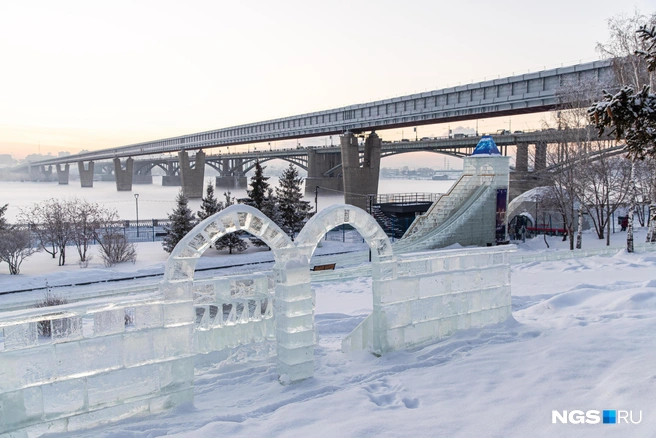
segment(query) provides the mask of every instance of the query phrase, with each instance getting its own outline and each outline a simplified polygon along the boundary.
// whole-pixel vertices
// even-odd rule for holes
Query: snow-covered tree
[[[167,233],[162,242],[163,247],[166,252],[171,253],[177,244],[188,232],[192,230],[195,225],[195,216],[188,207],[188,200],[181,190],[180,190],[176,198],[176,207],[172,213],[167,216],[171,222],[169,225],[165,225],[164,229]]]
[[[104,208],[95,202],[74,198],[71,202],[70,208],[72,213],[71,217],[73,228],[73,240],[76,246],[80,260],[80,267],[86,267],[90,259],[87,253],[90,246],[94,240],[100,241],[99,235],[99,231],[103,224],[118,220],[118,215],[115,210]]]
[[[641,25],[637,32],[637,34],[641,41],[646,47],[644,50],[640,48],[636,50],[636,54],[642,57],[647,63],[648,71],[652,73],[656,71],[656,13],[651,18],[652,25],[646,24]]]
[[[242,239],[238,232],[234,232],[225,235],[219,239],[215,243],[215,247],[219,250],[228,249],[230,255],[234,251],[241,252],[247,249],[248,245],[246,241]],[[229,207],[235,203],[235,198],[231,196],[231,191],[225,192],[224,191],[225,201],[223,204],[225,208]]]
[[[626,86],[616,93],[612,94],[605,91],[603,100],[592,105],[589,109],[590,119],[598,128],[602,135],[606,128],[611,128],[611,132],[618,140],[623,139],[626,143],[627,157],[633,160],[656,157],[656,95],[650,92],[649,86],[645,85],[637,92],[630,86]]]
[[[290,163],[289,167],[284,170],[279,180],[279,185],[276,189],[276,195],[281,217],[281,227],[293,240],[296,233],[301,230],[306,220],[310,214],[310,203],[303,200],[303,194],[301,189],[302,179],[299,175],[295,167]]]
[[[0,262],[6,262],[9,266],[9,271],[11,275],[16,275],[20,273],[20,267],[22,262],[33,254],[39,250],[30,231],[26,229],[21,229],[13,227],[7,227],[4,229],[0,229]]]
[[[222,210],[223,206],[219,202],[215,196],[214,192],[214,188],[211,183],[208,183],[206,190],[206,196],[202,198],[202,202],[199,210],[197,214],[199,221],[201,221],[209,217]]]
[[[45,251],[51,254],[54,259],[59,252],[58,265],[63,266],[66,260],[66,247],[73,241],[75,233],[73,222],[73,216],[75,212],[73,203],[69,201],[65,201],[52,198],[35,204],[31,208],[20,211],[19,220],[20,222],[28,225],[30,230],[35,234],[38,242]]]
[[[255,166],[255,174],[251,178],[251,189],[247,191],[249,201],[246,203],[262,211],[262,205],[265,201],[266,195],[270,186],[268,182],[269,177],[265,177],[263,172],[264,168],[260,165],[259,161],[256,161]]]
[[[6,262],[9,266],[10,275],[16,275],[20,273],[20,266],[22,261],[38,251],[37,247],[31,232],[27,229],[19,229],[18,227],[9,225],[6,220],[5,214],[9,204],[0,207],[0,262]]]
[[[627,157],[632,160],[656,159],[656,96],[651,91],[650,84],[645,84],[639,87],[641,79],[640,72],[636,70],[635,80],[633,84],[625,85],[616,93],[604,92],[603,100],[590,106],[588,110],[590,119],[597,127],[602,135],[606,128],[610,128],[612,133],[618,140],[623,139],[626,144]],[[651,83],[656,65],[656,27],[643,25],[635,32],[642,46],[629,56],[638,56],[645,60],[648,72],[648,79]],[[656,240],[656,234],[653,230],[656,226],[656,204],[653,199],[650,208],[650,229],[648,235],[648,241]],[[633,252],[632,224],[630,222],[627,235],[627,250]],[[636,198],[635,190],[633,189],[631,206],[629,212],[629,221],[632,222]]]

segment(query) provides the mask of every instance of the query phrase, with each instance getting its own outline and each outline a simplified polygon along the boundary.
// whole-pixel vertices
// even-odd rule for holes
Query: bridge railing
[[[442,194],[440,193],[417,192],[415,193],[407,193],[385,194],[381,194],[377,195],[374,202],[375,204],[392,203],[404,203],[433,202],[437,201]]]

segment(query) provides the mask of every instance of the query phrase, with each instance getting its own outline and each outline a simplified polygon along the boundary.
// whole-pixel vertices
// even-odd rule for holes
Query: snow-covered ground
[[[548,437],[591,436],[656,437],[656,253],[628,254],[620,249],[614,256],[514,265],[512,272],[513,317],[503,324],[460,332],[450,338],[419,348],[376,357],[367,353],[341,353],[340,342],[372,310],[370,278],[314,283],[317,296],[316,317],[318,340],[315,356],[315,378],[285,387],[278,384],[274,359],[237,365],[216,365],[197,370],[194,406],[182,407],[159,415],[132,418],[84,432],[75,436],[150,437],[165,435],[185,437],[231,436],[279,436],[432,437],[436,436],[479,437]],[[61,274],[61,280],[117,275],[128,272],[158,272],[167,255],[141,248],[138,264],[108,270],[75,267],[61,273],[51,267],[48,279]],[[552,424],[552,410],[632,410],[634,421],[641,410],[641,424]],[[225,257],[203,257],[201,263],[242,263],[241,259],[265,260],[271,253],[259,252],[249,255]],[[36,277],[28,274],[15,278],[1,274],[0,287],[28,285]],[[519,251],[545,251],[544,241],[541,237],[519,244]],[[587,233],[583,244],[588,248],[604,245]],[[625,232],[612,235],[612,245],[622,245]],[[548,239],[552,249],[567,245],[555,237]],[[341,246],[330,241],[322,250],[336,250]],[[640,229],[635,240],[644,242],[644,230]]]

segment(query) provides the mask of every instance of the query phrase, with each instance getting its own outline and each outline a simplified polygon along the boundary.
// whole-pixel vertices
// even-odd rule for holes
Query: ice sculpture
[[[375,220],[363,210],[349,205],[334,205],[313,216],[293,243],[272,221],[256,209],[242,205],[231,206],[198,224],[174,249],[166,265],[164,278],[156,295],[148,290],[118,299],[94,299],[56,307],[0,312],[0,433],[34,436],[47,432],[69,432],[140,413],[150,413],[193,400],[194,355],[276,338],[277,369],[282,383],[296,382],[314,375],[314,294],[310,286],[309,261],[323,234],[345,222],[358,230],[372,250],[373,312],[343,342],[343,350],[367,349],[379,353],[402,349],[447,336],[458,330],[499,322],[510,316],[510,274],[507,256],[512,247],[482,248],[394,255],[393,247]],[[211,244],[227,233],[244,230],[265,241],[271,248],[276,262],[271,273],[193,280],[196,261]],[[48,327],[47,336],[39,333],[39,327]]]

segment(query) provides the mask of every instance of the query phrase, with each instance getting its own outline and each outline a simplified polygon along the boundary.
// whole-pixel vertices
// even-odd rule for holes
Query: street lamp
[[[134,194],[135,199],[136,211],[136,217],[137,235],[137,239],[139,236],[139,226],[138,207],[138,202],[139,194],[137,193]]]
[[[271,152],[272,149],[271,146],[271,142],[268,142],[268,144]]]

